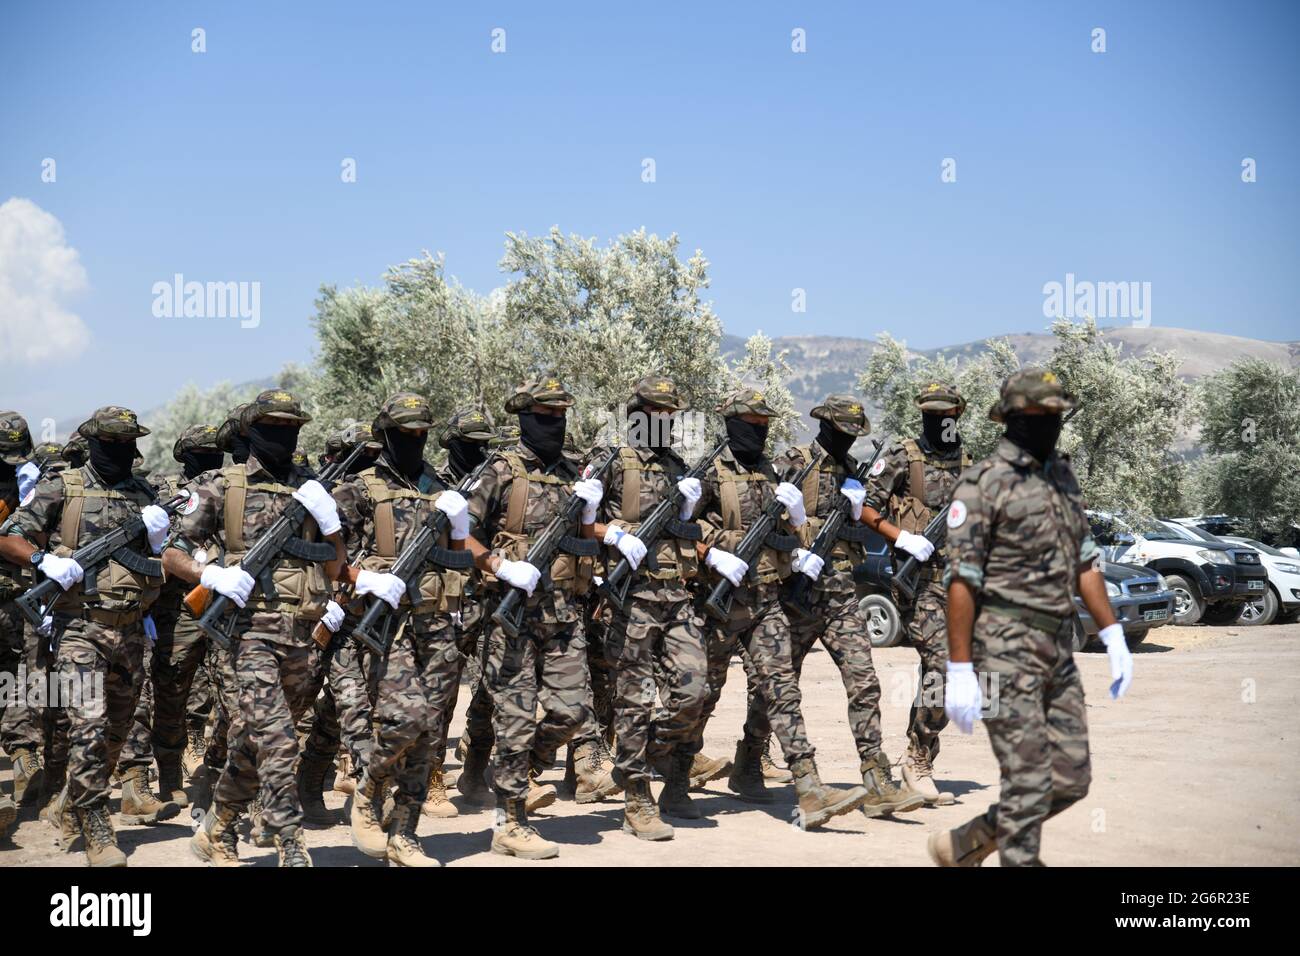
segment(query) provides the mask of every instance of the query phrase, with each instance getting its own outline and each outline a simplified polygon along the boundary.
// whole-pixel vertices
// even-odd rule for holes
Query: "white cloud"
[[[29,365],[50,359],[74,358],[84,350],[90,341],[90,332],[80,317],[69,309],[67,302],[88,287],[87,275],[76,250],[66,243],[63,226],[58,219],[27,199],[12,198],[0,205],[0,364]]]

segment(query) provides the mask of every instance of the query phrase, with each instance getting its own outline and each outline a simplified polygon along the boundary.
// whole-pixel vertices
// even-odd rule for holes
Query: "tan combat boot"
[[[348,752],[344,751],[339,754],[333,789],[337,792],[348,794],[354,794],[356,786],[356,779],[352,774],[353,769],[351,757]]]
[[[950,805],[955,803],[955,796],[950,792],[938,790],[933,778],[933,770],[929,755],[914,747],[909,747],[902,764],[903,783],[922,796],[926,805]]]
[[[330,768],[331,760],[304,752],[300,759],[297,775],[297,791],[303,811],[303,825],[308,828],[330,828],[340,822],[338,814],[326,806],[323,796],[325,778]]]
[[[206,755],[206,741],[203,728],[191,726],[187,730],[187,741],[182,756],[182,765],[185,775],[191,779],[205,763]]]
[[[0,792],[0,839],[2,839],[16,820],[17,814],[17,808],[15,802],[7,795]]]
[[[761,767],[762,743],[750,741],[746,738],[738,741],[734,763],[728,781],[728,788],[742,800],[749,803],[768,804],[774,801],[773,795],[767,792]]]
[[[821,826],[834,816],[851,812],[861,806],[867,797],[866,789],[859,786],[844,788],[826,786],[821,782],[814,762],[812,758],[801,758],[792,764],[795,786],[798,797],[798,823],[801,829],[813,829]]]
[[[148,774],[145,767],[137,766],[129,769],[122,775],[121,820],[124,825],[152,824],[174,818],[180,813],[180,806],[169,800],[161,802],[149,787]]]
[[[927,849],[933,862],[939,867],[980,867],[983,860],[996,850],[996,834],[983,813],[957,829],[933,832],[928,838]]]
[[[442,769],[434,769],[430,775],[427,796],[422,808],[422,814],[437,818],[453,818],[459,816],[459,811],[448,798]]]
[[[58,792],[41,812],[41,818],[60,831],[55,843],[66,852],[71,852],[81,836],[81,824],[70,804],[66,785]]]
[[[546,859],[558,856],[559,848],[557,844],[544,840],[528,822],[524,801],[517,799],[499,800],[498,813],[499,821],[494,831],[491,843],[491,851],[498,854],[514,856],[523,859]]]
[[[861,762],[860,769],[868,797],[861,810],[868,818],[916,810],[924,805],[924,798],[905,784],[901,786],[892,778],[890,763],[882,752],[878,752],[875,757]]]
[[[390,865],[402,867],[416,867],[435,868],[441,866],[440,862],[424,852],[417,835],[417,826],[420,815],[420,809],[414,805],[403,803],[394,806],[388,827],[387,856]]]
[[[555,802],[557,794],[556,789],[553,785],[540,783],[538,779],[538,771],[530,771],[528,781],[528,791],[526,799],[526,810],[530,813],[549,806]]]
[[[658,804],[661,814],[682,819],[699,819],[703,816],[689,796],[690,781],[690,771],[693,759],[691,755],[676,749],[670,755],[664,781],[664,785],[659,797]]]
[[[631,834],[642,840],[655,841],[673,840],[674,832],[672,827],[662,821],[658,808],[651,796],[650,783],[647,778],[641,777],[629,781],[626,787],[623,832]]]
[[[388,788],[372,780],[367,771],[362,777],[352,798],[351,821],[351,835],[354,846],[367,856],[376,859],[386,859],[388,840],[381,823],[383,801]]]
[[[772,739],[770,735],[763,742],[760,764],[764,780],[776,783],[790,783],[794,775],[787,769],[779,767],[773,760],[770,753],[771,749]]]
[[[178,750],[168,750],[155,746],[155,757],[159,768],[158,785],[160,795],[168,801],[174,803],[179,807],[189,806],[190,800],[184,788],[182,776],[182,753]]]
[[[574,798],[577,803],[582,804],[601,801],[607,797],[618,794],[623,788],[612,778],[613,762],[602,738],[577,745],[573,749],[573,765],[576,777],[574,785]]]
[[[214,804],[207,812],[190,842],[191,850],[198,858],[218,867],[238,867],[240,863],[238,855],[238,834],[236,826],[239,815],[238,810],[228,805]]]
[[[277,850],[278,866],[282,868],[310,868],[314,865],[306,845],[301,827],[296,826],[288,826],[274,836],[274,843]]]
[[[733,761],[722,758],[713,758],[701,753],[694,754],[690,769],[690,788],[695,789],[701,788],[706,783],[729,775],[733,768]]]
[[[14,793],[13,801],[19,806],[39,800],[44,776],[43,762],[40,755],[34,748],[16,748],[13,752],[12,761]]]
[[[470,748],[465,755],[462,769],[456,784],[458,790],[468,803],[482,809],[493,804],[494,799],[491,790],[484,779],[490,750],[483,748]]]
[[[85,844],[88,861],[91,867],[127,867],[127,856],[118,848],[116,838],[106,806],[101,805],[91,809],[77,811]]]

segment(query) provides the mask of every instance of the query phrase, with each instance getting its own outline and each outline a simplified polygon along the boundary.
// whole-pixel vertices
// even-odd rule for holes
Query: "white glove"
[[[793,570],[803,574],[815,581],[819,578],[824,566],[824,559],[805,549],[797,548],[793,551],[792,566]]]
[[[323,536],[328,536],[339,531],[341,526],[335,501],[320,483],[314,479],[306,482],[293,492],[292,497],[299,502],[310,512]]]
[[[947,664],[945,687],[945,712],[964,734],[971,734],[974,721],[980,718],[982,707],[982,692],[971,662],[951,662]]]
[[[233,601],[238,607],[243,608],[252,592],[255,582],[251,575],[238,566],[224,567],[208,563],[203,569],[200,580],[202,586],[223,595]]]
[[[921,562],[925,562],[933,555],[934,549],[933,543],[923,536],[906,531],[900,531],[894,546],[904,550]]]
[[[454,540],[463,540],[467,538],[469,533],[469,523],[468,504],[461,494],[454,490],[447,490],[442,493],[435,502],[435,507],[447,515],[450,523],[450,538]]]
[[[84,570],[74,559],[61,557],[51,554],[46,554],[39,566],[40,572],[48,578],[55,580],[60,586],[65,591],[84,578]]]
[[[359,594],[369,594],[378,597],[396,609],[406,591],[406,587],[402,580],[393,574],[359,570],[355,590]]]
[[[42,617],[42,623],[37,629],[38,634],[47,638],[52,636],[54,619],[51,615],[47,614]]]
[[[684,497],[680,507],[679,516],[681,520],[689,520],[692,516],[696,505],[702,496],[702,486],[698,478],[688,477],[680,479],[677,483],[677,488]]]
[[[143,631],[151,644],[156,642],[158,636],[155,623],[151,615],[146,615],[142,621]]]
[[[342,607],[332,600],[327,603],[326,610],[322,618],[322,622],[331,633],[336,633],[342,624],[345,616]]]
[[[167,514],[161,507],[154,505],[148,505],[141,510],[141,517],[146,529],[148,541],[152,551],[156,554],[160,552],[170,526],[170,520]]]
[[[706,565],[730,581],[733,586],[739,586],[748,570],[748,564],[731,553],[717,548],[710,548],[706,555]]]
[[[615,546],[623,556],[627,558],[632,568],[637,569],[647,553],[647,549],[640,538],[615,526],[610,525],[607,529],[603,540],[605,544]]]
[[[502,560],[495,573],[496,577],[510,585],[519,588],[531,597],[541,577],[541,572],[533,565],[525,561],[518,561]]]
[[[18,496],[20,501],[26,498],[27,494],[35,485],[40,473],[39,467],[33,462],[28,461],[17,469],[16,476],[18,484]]]
[[[861,519],[866,492],[864,487],[855,479],[850,478],[845,480],[839,492],[846,497],[850,504],[852,518],[855,522]]]
[[[1113,699],[1117,699],[1126,693],[1131,683],[1133,675],[1133,659],[1121,625],[1116,623],[1100,630],[1099,636],[1106,647],[1111,667],[1112,682],[1110,686],[1110,692]]]
[[[800,527],[806,522],[807,518],[802,492],[792,484],[788,482],[782,482],[777,485],[774,493],[776,498],[786,507],[791,524],[796,527]]]
[[[582,512],[581,523],[585,525],[595,523],[597,508],[603,496],[603,485],[599,479],[589,478],[577,481],[574,486],[574,493],[584,500],[585,504]]]

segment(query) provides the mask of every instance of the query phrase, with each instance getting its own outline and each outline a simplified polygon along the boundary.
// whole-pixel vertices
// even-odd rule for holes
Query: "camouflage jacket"
[[[30,584],[31,575],[29,569],[18,567],[0,558],[0,605],[20,595]],[[7,534],[13,526],[13,518],[19,505],[17,476],[12,479],[0,481],[0,499],[5,505],[4,510],[8,516],[0,527],[0,534]]]
[[[1026,452],[1003,437],[993,454],[962,473],[949,509],[945,586],[954,574],[966,581],[982,596],[990,596],[1060,617],[1073,614],[1075,581],[1080,570],[1098,554],[1084,511],[1082,496],[1067,455],[1055,455],[1042,467]]]
[[[582,476],[582,461],[578,455],[567,452],[549,470],[523,443],[493,451],[493,461],[484,471],[478,485],[468,498],[473,530],[489,540],[494,554],[512,560],[522,560],[535,537],[554,517],[572,494],[574,482]],[[540,585],[528,603],[529,613],[547,623],[571,623],[578,620],[581,606],[573,598],[588,591],[594,566],[592,558],[560,554],[549,569],[552,588]],[[522,503],[519,527],[510,529],[510,507],[512,500]],[[516,498],[513,488],[522,478],[526,483],[526,498]],[[580,535],[579,521],[575,520],[571,535]],[[496,579],[487,574],[486,580],[492,584]]]
[[[641,521],[671,492],[689,467],[672,451],[660,456],[647,449],[622,446],[606,475],[606,488],[601,507],[601,521],[635,533]],[[651,567],[651,554],[643,561],[633,589],[629,593],[641,598],[669,601],[685,600],[689,596],[684,583],[697,575],[699,565],[694,542],[675,538],[665,533],[660,538],[652,553],[656,567]],[[622,559],[616,547],[608,547],[607,564],[611,569]],[[635,491],[635,498],[628,497]]]
[[[908,452],[903,440],[897,438],[888,445],[871,469],[866,484],[865,503],[888,517],[891,522],[909,531],[920,535],[935,513],[947,507],[963,467],[963,453],[960,447],[946,454],[933,448],[922,435],[913,439],[924,457],[922,470],[924,487],[918,499],[920,507],[908,514],[900,514],[910,491],[910,469]],[[943,554],[938,551],[925,567],[936,575],[942,567]]]
[[[791,446],[774,460],[774,467],[782,480],[790,481],[804,468],[813,454],[820,454],[821,458],[815,469],[806,477],[802,488],[806,512],[808,516],[807,536],[810,544],[831,512],[843,508],[847,502],[839,490],[851,473],[814,443],[810,445]],[[841,539],[834,544],[826,561],[826,578],[833,571],[849,571],[854,564],[862,560],[864,553],[862,545]]]
[[[702,481],[702,497],[696,508],[696,515],[704,535],[705,544],[733,553],[750,526],[773,499],[775,486],[780,480],[772,462],[765,459],[752,471],[739,463],[728,446],[715,460]],[[790,574],[791,552],[763,547],[752,571],[756,573],[760,583],[767,584],[782,580]],[[806,546],[807,523],[798,530],[789,525],[787,514],[776,528],[776,535],[797,537],[800,546]],[[716,583],[718,576],[710,571],[710,579]]]

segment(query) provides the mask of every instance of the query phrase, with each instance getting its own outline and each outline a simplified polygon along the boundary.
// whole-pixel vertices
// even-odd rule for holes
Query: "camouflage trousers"
[[[145,640],[139,623],[120,629],[81,619],[56,619],[54,627],[58,650],[55,664],[62,707],[68,721],[68,805],[81,809],[91,809],[108,804],[110,778],[130,729],[135,703],[143,681],[143,660]]]
[[[270,634],[249,630],[236,638],[231,658],[238,696],[237,709],[231,713],[229,757],[214,790],[214,802],[243,810],[260,794],[264,827],[271,835],[301,823],[302,809],[297,790],[295,772],[299,752],[295,730],[296,720],[311,702],[312,662],[310,624],[285,623],[285,633]]]
[[[26,701],[26,686],[36,682],[43,683],[47,681],[47,640],[26,623],[16,604],[10,602],[0,607],[0,673],[12,674],[16,683],[20,673],[25,676],[22,686],[14,685],[25,699],[5,707],[5,702],[0,699],[0,744],[11,757],[21,748],[40,752],[45,749],[44,710]]]
[[[462,677],[470,661],[475,661],[482,628],[480,624],[469,631],[457,627],[457,639],[458,657],[451,685],[446,704],[442,711],[434,716],[431,747],[432,769],[441,770],[445,761],[451,720],[458,702]],[[486,711],[489,734],[487,739],[491,739],[490,727],[491,719],[490,697]]]
[[[528,615],[518,636],[510,639],[501,628],[493,625],[487,636],[483,680],[492,700],[492,726],[498,752],[493,784],[500,799],[523,799],[527,793],[530,767],[534,764],[533,753],[554,755],[589,719],[589,684],[586,641],[582,622],[550,623]],[[536,709],[540,703],[545,715],[539,720]],[[474,746],[481,746],[481,740],[475,735]]]
[[[370,651],[351,638],[351,630],[357,621],[348,619],[331,642],[328,654],[329,667],[327,690],[317,701],[318,716],[307,744],[308,751],[316,755],[333,757],[341,745],[351,757],[352,776],[357,780],[368,762],[373,739],[373,690],[368,679]]]
[[[860,609],[850,570],[827,574],[810,593],[812,616],[806,620],[791,619],[792,661],[797,679],[801,677],[804,658],[815,642],[820,641],[839,671],[847,694],[848,724],[861,760],[871,760],[882,750],[881,689],[872,658],[872,649],[865,616]]]
[[[205,765],[215,770],[224,767],[227,761],[233,715],[237,715],[239,710],[239,692],[231,653],[210,644],[205,660],[211,688],[214,715],[213,730],[205,752]]]
[[[929,756],[932,762],[940,751],[940,734],[948,722],[944,704],[944,682],[948,657],[946,613],[946,593],[940,580],[922,578],[915,602],[905,607],[900,606],[901,621],[920,657],[920,667],[917,692],[910,710],[908,729],[909,747]]]
[[[606,635],[604,658],[614,673],[613,715],[615,744],[615,771],[619,782],[651,776],[651,760],[667,757],[675,747],[689,745],[706,700],[708,664],[704,649],[704,621],[690,597],[671,600],[633,596],[627,605],[627,615],[616,615]],[[656,711],[656,701],[662,693],[664,705]]]
[[[1072,629],[1067,623],[1056,636],[986,609],[977,617],[972,648],[976,673],[996,675],[996,698],[990,701],[984,723],[1000,768],[1001,789],[999,801],[984,816],[996,834],[1000,863],[1004,866],[1040,866],[1041,824],[1086,796],[1092,779],[1083,688],[1072,654]]]
[[[779,600],[779,584],[748,585],[735,590],[730,619],[722,624],[709,617],[705,638],[708,692],[689,747],[694,754],[703,747],[704,729],[716,706],[726,682],[731,657],[742,646],[751,658],[757,681],[756,693],[752,695],[743,734],[751,743],[760,744],[775,732],[788,765],[796,760],[814,757],[815,751],[808,738],[801,710],[801,696],[793,661],[793,649],[789,624]],[[702,618],[707,589],[702,588],[696,603]]]

